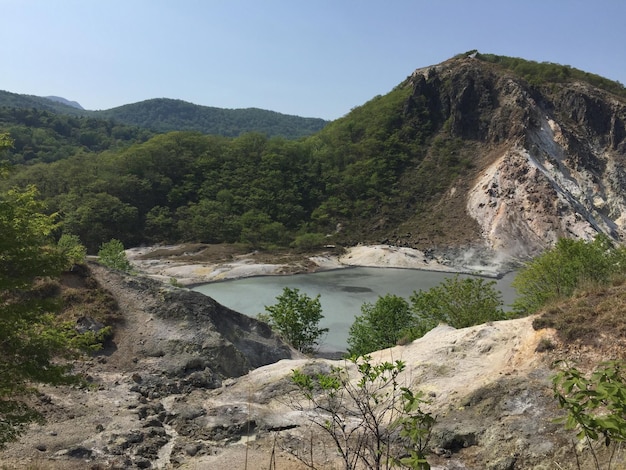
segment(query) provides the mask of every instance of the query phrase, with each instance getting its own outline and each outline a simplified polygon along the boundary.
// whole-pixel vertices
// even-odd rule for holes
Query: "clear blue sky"
[[[626,0],[378,0],[0,0],[0,53],[1,65],[0,89],[16,93],[60,96],[77,101],[87,109],[106,109],[151,98],[168,97],[203,105],[230,108],[256,107],[301,116],[335,119],[378,94],[385,94],[418,68],[439,63],[461,52],[472,50],[570,65],[626,84]]]

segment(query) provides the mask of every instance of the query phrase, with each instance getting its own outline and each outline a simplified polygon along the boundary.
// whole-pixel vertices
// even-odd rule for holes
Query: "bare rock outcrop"
[[[551,246],[560,237],[590,239],[600,232],[617,241],[623,241],[626,228],[626,108],[624,99],[582,82],[572,81],[548,85],[530,84],[520,77],[495,66],[476,59],[459,58],[425,69],[419,69],[407,80],[413,91],[404,111],[409,116],[418,103],[425,107],[434,124],[453,137],[462,139],[465,145],[473,145],[472,161],[478,171],[474,180],[466,186],[457,182],[451,191],[465,191],[466,214],[476,221],[480,229],[480,238],[491,249],[515,258],[527,258]]]

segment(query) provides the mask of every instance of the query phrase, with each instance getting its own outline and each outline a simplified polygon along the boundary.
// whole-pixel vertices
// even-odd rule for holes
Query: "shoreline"
[[[498,279],[511,270],[507,265],[504,258],[472,249],[460,253],[433,254],[414,249],[389,245],[359,245],[347,248],[342,254],[326,252],[282,262],[278,259],[270,261],[261,261],[257,259],[257,252],[239,254],[226,261],[198,260],[185,259],[186,251],[182,256],[170,257],[163,254],[168,252],[177,253],[181,251],[181,245],[134,248],[126,250],[127,257],[135,269],[143,274],[156,279],[189,288],[204,284],[254,277],[292,275],[360,267],[406,269],[476,275]],[[162,256],[151,258],[152,254],[157,252]]]

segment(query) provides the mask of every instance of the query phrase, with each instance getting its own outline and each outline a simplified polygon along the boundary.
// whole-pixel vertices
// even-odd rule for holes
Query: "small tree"
[[[59,248],[68,260],[68,264],[67,268],[72,268],[73,265],[77,264],[81,264],[85,262],[87,251],[85,247],[81,242],[78,236],[69,234],[63,234],[60,238],[57,244]]]
[[[496,281],[486,281],[481,278],[469,278],[461,279],[458,275],[453,278],[446,279],[443,283],[426,291],[414,292],[410,299],[416,325],[415,337],[420,337],[442,322],[456,328],[463,328],[491,321],[505,319],[506,315],[502,309],[501,293],[495,288]]]
[[[278,304],[264,307],[268,316],[261,315],[260,317],[267,320],[271,327],[279,333],[285,341],[301,352],[312,353],[318,349],[322,337],[328,332],[328,328],[320,328],[319,323],[323,317],[321,305],[319,299],[319,295],[312,299],[307,294],[300,294],[297,288],[292,289],[285,287],[282,294],[277,297]]]
[[[125,272],[131,272],[132,267],[125,253],[123,243],[116,239],[111,239],[110,241],[102,244],[98,254],[99,258],[99,262],[105,266]]]
[[[390,294],[378,298],[375,304],[364,303],[361,308],[361,315],[357,316],[349,331],[349,336],[347,341],[349,346],[348,350],[351,355],[358,356],[364,355],[377,350],[395,346],[401,338],[407,334],[413,324],[413,316],[410,311],[408,302],[401,297]]]
[[[308,412],[310,421],[330,436],[342,460],[345,470],[364,468],[376,470],[393,468],[397,464],[420,470],[426,470],[430,468],[425,457],[431,430],[436,420],[423,410],[424,401],[422,392],[413,392],[399,383],[398,378],[406,364],[401,361],[374,364],[369,356],[351,359],[346,367],[331,367],[329,373],[308,374],[299,370],[293,370],[292,379],[307,403],[297,402],[293,404],[295,409]],[[311,451],[291,449],[293,454],[311,468],[316,468]]]
[[[606,468],[610,470],[612,460],[618,446],[626,440],[626,364],[622,361],[609,361],[601,363],[588,377],[580,371],[574,367],[566,367],[553,377],[554,392],[560,407],[567,411],[567,417],[562,420],[566,428],[576,430],[578,439],[585,442],[592,456],[596,469],[601,470],[600,459],[594,443],[601,443],[610,450],[606,462]],[[578,463],[578,453],[576,457]]]

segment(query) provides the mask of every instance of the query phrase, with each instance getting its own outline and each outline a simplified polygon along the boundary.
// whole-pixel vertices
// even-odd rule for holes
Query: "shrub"
[[[267,321],[273,329],[277,331],[283,338],[287,342],[300,351],[306,353],[312,353],[316,351],[320,343],[321,338],[328,332],[328,328],[319,328],[319,323],[323,317],[319,295],[313,299],[305,294],[300,294],[298,289],[285,287],[282,294],[277,297],[278,303],[274,305],[265,307],[267,314],[258,316],[263,321]]]
[[[359,356],[378,350],[394,346],[405,336],[413,323],[413,317],[410,311],[408,302],[399,296],[388,294],[378,298],[375,304],[364,303],[361,308],[361,315],[357,316],[349,331],[348,343],[350,355]]]
[[[321,233],[305,233],[301,235],[298,235],[294,241],[291,245],[292,247],[302,251],[305,251],[317,248],[323,246],[326,241],[326,236]]]
[[[503,304],[501,294],[495,287],[496,281],[487,281],[481,278],[469,278],[461,279],[457,274],[455,277],[447,279],[441,284],[426,291],[415,292],[410,298],[412,311],[415,316],[416,329],[415,333],[416,337],[422,336],[440,323],[445,323],[455,328],[462,328],[492,321],[505,319],[506,315],[502,309]]]
[[[571,296],[578,287],[594,284],[608,284],[614,275],[624,273],[626,269],[626,250],[614,247],[606,236],[600,234],[591,242],[561,238],[554,247],[531,261],[523,268],[514,280],[512,284],[518,292],[518,297],[513,306],[515,311],[519,314],[529,314],[533,313],[546,304],[554,300]]]
[[[87,253],[86,247],[81,242],[79,236],[68,234],[63,234],[58,241],[58,247],[68,260],[68,268],[70,268],[74,265],[79,264],[83,264],[85,261]]]
[[[612,447],[608,454],[606,468],[610,468],[615,449],[626,440],[626,378],[624,371],[626,364],[622,361],[608,361],[600,364],[588,377],[580,371],[574,367],[566,367],[553,377],[554,393],[560,407],[567,411],[567,416],[560,421],[564,422],[566,428],[576,430],[578,439],[585,442],[595,464],[595,468],[600,469],[600,458],[593,444],[599,440],[606,447]]]
[[[403,298],[390,294],[379,298],[374,305],[365,302],[361,308],[362,314],[356,318],[350,329],[348,341],[349,346],[348,350],[351,355],[361,355],[411,341],[422,336],[440,323],[445,323],[455,328],[462,328],[487,322],[505,319],[506,315],[502,308],[501,293],[495,288],[496,282],[477,278],[462,279],[457,275],[426,291],[414,292],[410,299],[410,304]]]
[[[293,370],[292,379],[307,404],[296,401],[292,406],[299,411],[305,411],[311,421],[331,437],[346,470],[361,468],[373,469],[396,468],[395,465],[422,470],[430,469],[426,456],[431,431],[436,419],[422,409],[426,401],[422,391],[414,392],[400,384],[399,375],[406,368],[403,361],[373,363],[370,356],[350,359],[346,367],[331,367],[330,372],[311,374],[298,370]],[[311,449],[298,449],[291,446],[287,449],[309,468],[316,469]]]
[[[122,242],[116,239],[111,239],[110,241],[102,244],[98,254],[100,263],[105,266],[125,272],[131,272],[132,267],[126,256]]]

